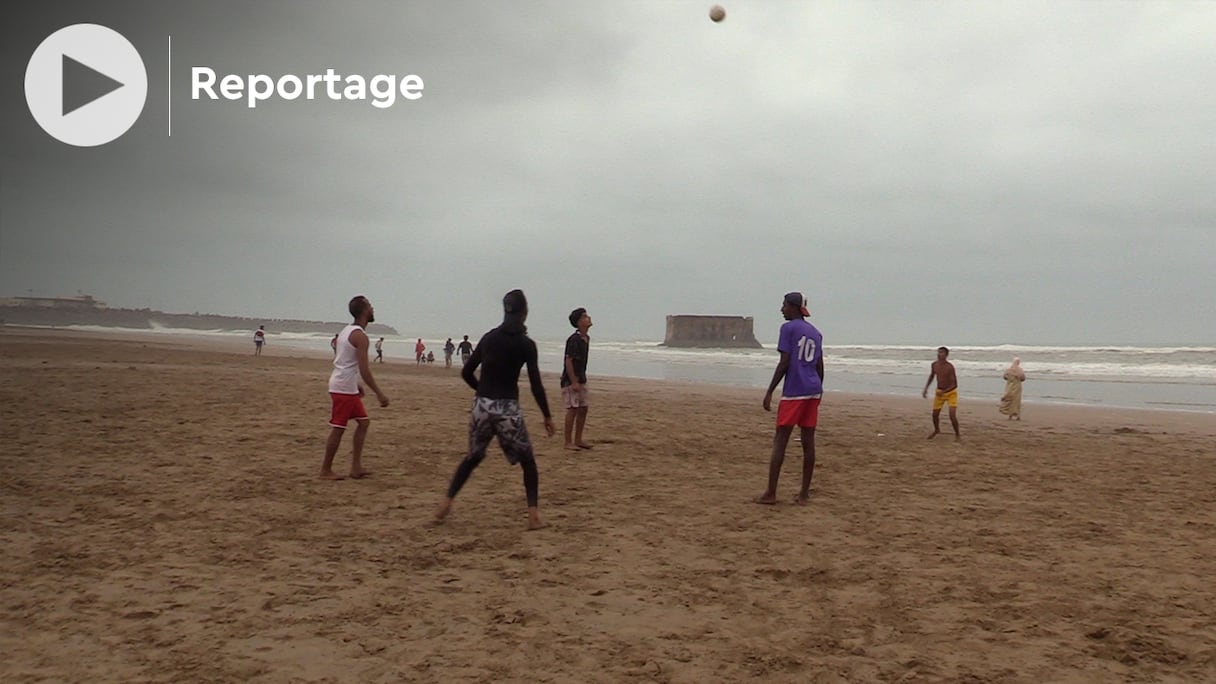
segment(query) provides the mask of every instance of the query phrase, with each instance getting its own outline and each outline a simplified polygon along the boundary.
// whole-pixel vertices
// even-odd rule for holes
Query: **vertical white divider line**
[[[168,74],[167,78],[168,84],[168,137],[171,137],[172,131],[172,58],[171,35],[168,35]]]

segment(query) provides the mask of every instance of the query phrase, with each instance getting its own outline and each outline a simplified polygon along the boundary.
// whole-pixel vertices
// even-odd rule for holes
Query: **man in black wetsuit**
[[[483,459],[491,439],[496,435],[508,463],[522,466],[528,509],[528,530],[544,527],[538,512],[538,473],[532,445],[520,410],[518,382],[520,370],[526,363],[532,393],[544,417],[544,425],[548,436],[554,436],[555,432],[538,365],[536,344],[526,335],[527,302],[522,290],[512,290],[503,298],[504,318],[503,323],[482,336],[468,361],[462,369],[462,377],[476,392],[470,416],[468,453],[459,465],[453,477],[444,500],[436,513],[436,520],[441,521],[449,514],[454,498]],[[479,380],[474,373],[480,364],[483,368]]]

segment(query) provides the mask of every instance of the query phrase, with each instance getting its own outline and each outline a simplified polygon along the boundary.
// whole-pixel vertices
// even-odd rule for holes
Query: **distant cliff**
[[[762,348],[760,342],[754,337],[753,317],[727,316],[680,315],[670,315],[666,317],[667,325],[664,346],[676,347],[725,348]]]
[[[250,331],[264,324],[269,332],[315,333],[337,333],[346,323],[342,322],[265,318],[250,318],[197,313],[191,314],[167,313],[149,309],[129,309],[82,306],[53,306],[4,303],[0,305],[0,322],[15,325],[63,326],[84,325],[141,329],[151,329],[159,327],[198,330],[217,330]],[[397,331],[389,325],[374,323],[368,327],[368,334],[397,335]]]

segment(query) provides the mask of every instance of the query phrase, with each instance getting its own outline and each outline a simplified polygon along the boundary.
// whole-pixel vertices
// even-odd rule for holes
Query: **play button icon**
[[[90,147],[108,143],[125,133],[139,117],[146,101],[147,79],[143,62],[135,48],[120,34],[106,27],[94,24],[77,24],[60,29],[45,39],[34,52],[27,66],[25,84],[27,103],[34,118],[46,132],[64,143],[84,147]]]
[[[123,86],[121,82],[107,76],[64,54],[62,58],[62,115],[66,115],[75,110]]]

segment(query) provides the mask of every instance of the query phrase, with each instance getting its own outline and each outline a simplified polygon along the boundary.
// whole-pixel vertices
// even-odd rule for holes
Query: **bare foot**
[[[332,471],[324,471],[319,474],[319,479],[326,480],[331,480],[335,481],[344,479],[344,477],[335,473]]]
[[[548,527],[547,523],[544,523],[538,519],[536,520],[530,520],[527,527],[527,531],[533,531],[542,529]]]
[[[445,499],[441,504],[439,508],[434,515],[434,522],[438,524],[442,523],[450,512],[452,503],[450,499]]]
[[[580,442],[575,445],[580,449],[589,450],[593,448],[593,445],[584,442]]]
[[[753,500],[754,503],[765,505],[773,505],[777,504],[777,500],[775,495],[764,494],[758,497]]]
[[[572,444],[568,444],[564,446],[564,449],[570,451],[580,451],[580,448],[577,446]]]
[[[528,511],[528,524],[527,529],[529,531],[542,529],[547,526],[540,519],[538,506],[529,506]]]
[[[372,476],[372,472],[367,470],[359,469],[361,470],[354,470],[350,471],[349,476],[352,479],[361,479]]]
[[[927,439],[932,440],[936,435],[940,434],[940,431],[935,431],[928,436]]]
[[[801,494],[794,498],[793,502],[795,505],[804,506],[809,503],[809,494],[803,495]]]

